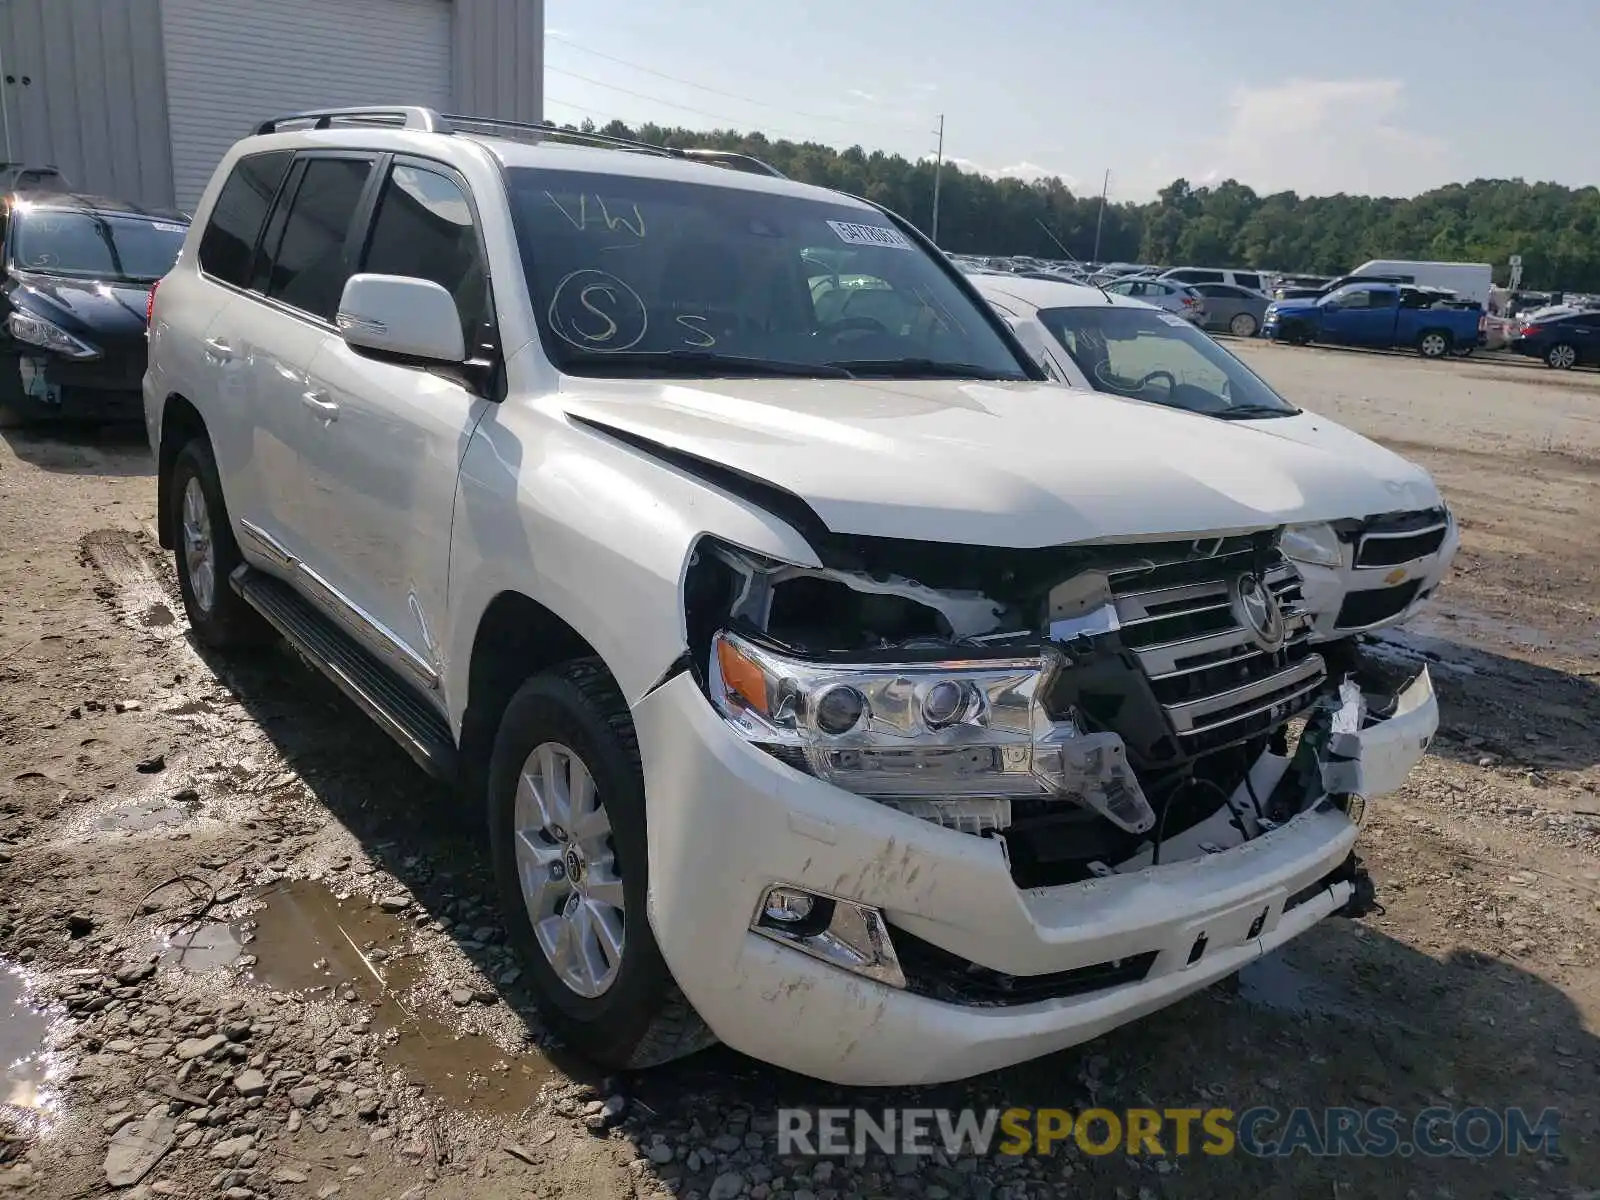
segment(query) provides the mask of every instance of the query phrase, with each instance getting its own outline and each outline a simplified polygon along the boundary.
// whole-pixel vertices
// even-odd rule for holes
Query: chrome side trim
[[[436,670],[391,630],[351,600],[302,562],[296,562],[297,573],[326,597],[335,607],[335,615],[358,637],[368,634],[376,635],[390,659],[421,681],[431,690],[438,690],[440,678]]]
[[[293,568],[296,564],[296,560],[282,544],[260,527],[247,519],[240,517],[239,522],[241,532],[261,550],[276,560],[279,565],[285,568]]]

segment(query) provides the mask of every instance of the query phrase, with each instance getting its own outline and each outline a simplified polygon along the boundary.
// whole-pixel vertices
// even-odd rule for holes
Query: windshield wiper
[[[1280,407],[1269,405],[1257,404],[1255,405],[1239,405],[1216,411],[1213,415],[1226,419],[1246,419],[1266,417],[1287,417],[1299,414],[1300,410],[1290,407]]]
[[[872,359],[834,361],[830,365],[847,371],[855,376],[903,379],[934,378],[950,378],[1001,381],[1027,382],[1027,377],[1021,373],[1007,374],[974,364],[949,362],[924,358]]]
[[[586,374],[618,372],[653,371],[713,377],[717,375],[829,378],[851,378],[851,372],[836,364],[818,364],[773,360],[755,357],[721,354],[699,350],[670,350],[666,351],[623,351],[608,353],[581,353],[567,356],[562,364],[564,368]]]

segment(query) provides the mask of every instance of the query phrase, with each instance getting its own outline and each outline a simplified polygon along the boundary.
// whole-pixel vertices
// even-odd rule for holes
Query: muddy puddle
[[[516,1113],[533,1102],[542,1083],[561,1073],[538,1049],[505,1050],[490,1037],[459,1030],[429,1008],[442,1002],[442,988],[434,986],[426,960],[412,948],[408,923],[357,895],[343,898],[320,883],[302,880],[274,884],[252,897],[262,904],[238,922],[208,922],[185,929],[157,946],[165,964],[196,973],[228,970],[248,984],[316,1000],[362,1005],[383,1048],[379,1054],[388,1068],[398,1068],[433,1097],[454,1105],[479,1105],[499,1113]]]
[[[4,1073],[0,1081],[0,1109],[23,1120],[51,1111],[54,1106],[54,1092],[51,1086],[52,1058],[45,1045],[51,1023],[50,1017],[32,1005],[25,974],[14,968],[0,964],[0,1067]]]
[[[99,831],[136,833],[180,825],[188,821],[198,814],[201,806],[198,798],[183,800],[151,798],[117,806],[102,816],[95,825]]]

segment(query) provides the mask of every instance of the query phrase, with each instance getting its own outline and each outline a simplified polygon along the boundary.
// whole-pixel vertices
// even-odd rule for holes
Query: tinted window
[[[307,161],[274,251],[269,256],[265,293],[314,316],[331,321],[351,270],[344,253],[347,236],[372,165],[366,160],[314,157]]]
[[[737,184],[516,168],[507,171],[512,215],[536,315],[550,353],[561,369],[596,374],[669,367],[679,373],[731,374],[773,367],[826,374],[845,369],[860,377],[1026,378],[1028,370],[1001,332],[999,318],[961,287],[947,266],[878,210],[843,197],[787,194],[766,182],[717,171]]]
[[[361,271],[421,278],[440,284],[453,295],[462,319],[464,343],[472,354],[482,347],[491,318],[488,275],[468,200],[460,185],[444,174],[398,163],[385,181]]]
[[[1234,281],[1241,287],[1253,290],[1260,290],[1263,282],[1258,274],[1234,273]]]
[[[222,281],[241,286],[245,284],[252,255],[273,198],[292,159],[291,152],[284,151],[252,155],[241,159],[232,170],[213,208],[198,250],[200,267],[208,274]]]
[[[1223,281],[1224,276],[1221,271],[1198,269],[1182,269],[1167,273],[1165,278],[1183,283],[1218,283]]]
[[[1215,298],[1238,298],[1241,294],[1239,290],[1224,284],[1203,284],[1194,286],[1191,290],[1203,296]]]
[[[1186,321],[1171,314],[1133,307],[1090,306],[1041,310],[1037,317],[1067,352],[1096,390],[1220,416],[1256,417],[1292,414],[1296,411],[1239,360]]]
[[[18,206],[12,257],[19,268],[51,275],[111,281],[152,282],[170,271],[187,233],[187,224],[113,214]]]

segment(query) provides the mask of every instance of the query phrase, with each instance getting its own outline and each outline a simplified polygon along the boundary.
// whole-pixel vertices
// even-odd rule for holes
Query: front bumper
[[[78,362],[47,353],[3,356],[0,360],[0,370],[16,373],[16,382],[9,381],[3,390],[9,404],[19,408],[25,416],[35,419],[67,419],[117,421],[141,419],[143,411],[141,380],[144,368],[143,356],[126,356]]]
[[[649,817],[650,915],[655,936],[679,986],[718,1037],[737,1050],[807,1075],[849,1085],[910,1085],[962,1078],[1079,1044],[1204,987],[1304,931],[1350,899],[1349,881],[1328,882],[1351,854],[1359,828],[1327,799],[1277,828],[1220,854],[1199,850],[1208,823],[1168,841],[1167,862],[1064,886],[1020,890],[1012,880],[1001,841],[945,829],[832,787],[792,769],[734,736],[685,673],[640,700],[634,711],[645,770]],[[846,972],[751,932],[749,923],[766,888],[779,882],[878,908],[892,930],[982,968],[1015,977],[1050,975],[1143,956],[1149,961],[1138,979],[1093,991],[1003,1007],[953,1003]],[[1425,672],[1408,690],[1396,716],[1341,742],[1340,755],[1355,751],[1363,785],[1374,796],[1393,789],[1421,756],[1437,725],[1437,704]],[[1289,765],[1267,753],[1251,775],[1264,796]]]
[[[1444,540],[1435,552],[1404,563],[1373,567],[1355,567],[1356,545],[1343,544],[1343,562],[1337,567],[1294,561],[1294,565],[1302,578],[1302,593],[1307,611],[1312,616],[1312,642],[1327,642],[1399,624],[1413,616],[1434,593],[1449,569],[1460,546],[1460,528],[1452,518]]]

